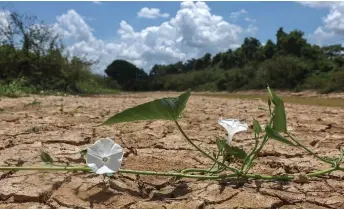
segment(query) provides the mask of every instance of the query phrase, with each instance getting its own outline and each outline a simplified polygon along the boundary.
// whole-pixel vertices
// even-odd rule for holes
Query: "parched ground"
[[[21,172],[0,172],[0,208],[117,208],[144,209],[176,208],[189,209],[203,208],[229,209],[233,208],[252,209],[264,208],[305,209],[344,208],[344,172],[335,172],[323,178],[313,179],[307,183],[286,182],[249,181],[244,184],[237,182],[220,183],[213,181],[200,181],[184,179],[173,181],[168,177],[140,176],[126,174],[116,175],[110,179],[94,174],[83,173],[20,171]],[[172,122],[158,121],[136,122],[96,127],[112,115],[127,108],[162,97],[178,95],[178,93],[160,93],[121,94],[112,96],[82,97],[35,96],[13,99],[0,97],[0,166],[28,166],[43,165],[38,154],[41,148],[52,155],[55,161],[60,163],[83,164],[84,160],[80,156],[79,151],[87,147],[101,137],[114,137],[116,142],[125,148],[125,157],[121,168],[142,170],[165,171],[180,170],[186,168],[208,168],[212,163],[186,142]],[[267,121],[267,114],[256,107],[267,107],[266,103],[259,99],[251,100],[244,100],[232,98],[192,95],[187,105],[184,116],[179,122],[186,132],[198,145],[209,151],[215,150],[215,136],[225,136],[226,132],[217,123],[218,117],[244,119],[248,124],[252,124],[252,117],[256,118],[264,125]],[[286,104],[289,130],[304,144],[313,149],[321,156],[339,156],[339,149],[344,146],[344,108],[290,104]],[[327,167],[302,150],[284,145],[274,141],[270,141],[262,151],[252,171],[264,174],[297,174]],[[233,145],[249,150],[253,146],[252,127],[248,132],[235,135]],[[36,99],[41,104],[32,103]]]

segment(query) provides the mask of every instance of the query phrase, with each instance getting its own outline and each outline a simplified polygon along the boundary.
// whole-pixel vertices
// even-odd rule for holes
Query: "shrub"
[[[259,68],[259,72],[256,79],[259,84],[268,83],[272,88],[285,89],[294,89],[297,85],[302,84],[307,76],[311,71],[307,61],[293,56],[280,56],[266,61],[261,64]]]

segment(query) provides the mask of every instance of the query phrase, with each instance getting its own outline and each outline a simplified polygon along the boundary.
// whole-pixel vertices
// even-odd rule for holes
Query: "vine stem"
[[[250,153],[249,152],[249,156],[248,154],[244,160],[244,163],[242,164],[241,171],[243,171],[245,167],[247,164],[246,165],[247,160],[250,160],[252,155],[253,155],[256,150],[258,146],[259,140],[258,142],[259,134],[257,135],[255,132],[255,143],[254,147]]]
[[[344,171],[344,168],[337,166],[339,167],[335,167],[331,168],[318,171],[310,172],[312,173],[307,174],[307,176],[312,177],[320,176],[326,174],[331,173],[331,172],[339,170],[340,171]]]
[[[251,167],[253,163],[253,162],[257,157],[259,153],[263,148],[266,143],[267,143],[268,139],[268,137],[266,133],[265,135],[260,146],[253,154],[253,156],[251,155],[252,157],[245,166],[248,166],[245,169],[244,173],[247,173]]]
[[[343,159],[344,155],[344,151],[342,148],[341,153],[341,154],[339,158],[336,162],[336,167],[339,167]]]
[[[217,173],[220,171],[218,170],[214,170],[202,169],[192,168],[188,168],[190,169],[185,169],[180,172],[185,174],[186,173],[196,172],[199,173]]]
[[[192,175],[180,173],[168,172],[161,172],[147,171],[133,170],[121,169],[117,171],[120,173],[136,174],[147,175],[164,176],[179,177],[190,178],[203,180],[210,179],[220,179],[224,177],[222,176],[217,176],[197,175]],[[0,167],[0,170],[5,171],[13,171],[26,170],[51,171],[77,171],[92,172],[92,169],[88,167]]]
[[[287,134],[292,140],[294,142],[300,147],[301,147],[308,152],[318,159],[326,163],[328,163],[332,165],[333,165],[335,164],[331,161],[325,159],[321,157],[315,153],[311,150],[309,149],[299,142],[287,132]]]
[[[246,174],[250,169],[253,163],[253,162],[257,157],[259,153],[263,148],[268,141],[269,138],[268,138],[267,134],[265,134],[261,144],[259,148],[254,152],[252,158],[250,159],[249,160],[247,164],[245,164],[246,170],[245,168],[244,174]],[[268,124],[268,127],[271,127],[273,117],[271,117]],[[270,104],[269,106],[270,111],[270,115],[272,114],[271,111]]]
[[[218,180],[233,179],[239,176],[235,174],[211,175],[213,176],[207,175],[194,175],[172,172],[161,172],[147,171],[133,170],[121,169],[116,172],[119,173],[123,173],[143,175],[164,176],[176,177],[189,178],[201,180]],[[66,171],[75,171],[92,172],[91,168],[87,167],[0,167],[0,171],[18,171],[22,170],[31,171]],[[295,177],[291,175],[285,175],[273,176],[249,173],[247,174],[242,174],[240,177],[251,179],[272,180],[282,180],[286,181],[291,180]],[[335,168],[331,168],[318,171],[314,171],[310,173],[306,174],[306,176],[311,177],[315,177],[330,173],[334,171],[339,170],[344,171],[344,168],[340,167]]]
[[[217,164],[215,161],[210,169],[208,169],[209,171],[213,170],[213,169]],[[219,149],[215,159],[218,160],[220,155],[220,151]],[[220,170],[220,168],[218,165],[217,168],[218,166],[217,170]]]
[[[214,162],[224,167],[225,167],[233,172],[237,174],[241,173],[240,172],[238,169],[231,167],[230,167],[219,161],[215,158],[210,155],[204,151],[195,144],[192,141],[186,134],[182,129],[178,122],[176,120],[174,121],[177,126],[179,130],[185,138],[190,144],[204,155],[210,159]]]

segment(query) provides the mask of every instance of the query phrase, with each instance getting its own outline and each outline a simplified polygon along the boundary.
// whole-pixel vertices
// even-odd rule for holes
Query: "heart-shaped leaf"
[[[222,140],[224,139],[217,138],[216,143],[219,151],[222,152],[226,145],[228,146],[227,141],[228,140]]]
[[[289,141],[284,137],[280,135],[277,131],[274,130],[269,127],[267,127],[265,128],[266,132],[266,133],[268,137],[276,140],[289,145],[294,146],[295,146],[294,144]]]
[[[245,151],[244,150],[237,147],[228,147],[230,148],[225,151],[230,155],[234,156],[240,159],[245,159],[247,155]]]
[[[171,97],[159,99],[130,108],[123,111],[111,117],[101,125],[110,125],[116,123],[135,121],[144,120],[170,120],[174,121],[178,119],[183,111],[188,100],[190,95],[190,88],[186,92],[177,97]]]
[[[256,119],[253,119],[253,129],[256,134],[258,134],[262,132],[262,129],[259,123]]]
[[[272,121],[273,123],[273,128],[275,131],[282,132],[286,132],[287,130],[287,126],[285,109],[283,100],[279,97],[268,87],[267,88],[269,92],[269,101],[270,101],[274,104],[273,117]]]
[[[241,149],[237,147],[232,147],[228,145],[227,140],[216,139],[218,140],[216,141],[219,151],[222,152],[224,157],[227,158],[230,156],[233,156],[240,159],[245,159],[247,155],[244,150]]]

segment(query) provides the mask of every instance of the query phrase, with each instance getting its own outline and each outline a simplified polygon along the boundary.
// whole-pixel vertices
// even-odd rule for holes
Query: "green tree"
[[[319,60],[322,59],[323,54],[320,47],[316,45],[312,45],[307,43],[308,44],[304,44],[306,45],[302,47],[301,52],[301,56],[307,59],[315,60]]]
[[[129,85],[139,78],[146,77],[147,77],[147,75],[143,70],[138,68],[133,64],[127,61],[123,60],[114,60],[110,65],[109,64],[105,70],[105,73],[110,77],[117,81],[120,85]]]
[[[282,44],[281,41],[288,35],[284,32],[283,27],[280,27],[277,32],[276,34],[277,46],[277,50],[280,51],[282,50],[282,46],[281,48]]]
[[[213,57],[211,65],[214,66],[221,62],[222,53],[218,53]]]
[[[222,53],[221,56],[220,68],[227,69],[231,66],[230,59],[231,54],[227,53]]]
[[[237,67],[242,67],[246,64],[248,64],[250,60],[246,57],[246,55],[241,47],[240,47],[236,49],[229,57],[230,68]]]
[[[160,66],[156,64],[155,64],[152,68],[149,74],[149,76],[154,76],[152,77],[157,76],[161,76],[164,75],[160,72],[159,68],[160,70]]]
[[[263,49],[264,57],[267,59],[271,59],[275,54],[277,50],[277,46],[269,39],[266,43]]]
[[[278,47],[283,54],[291,54],[295,56],[301,56],[301,54],[302,48],[307,46],[307,41],[303,38],[304,32],[298,30],[294,30],[289,33],[290,34],[284,35],[279,39]]]
[[[241,48],[239,48],[233,52],[230,48],[227,52],[221,54],[221,61],[219,67],[225,69],[229,69],[238,66],[242,65],[244,63],[243,60],[244,57],[241,52]]]
[[[205,68],[205,64],[203,59],[201,58],[202,59],[197,59],[195,63],[194,64],[194,69],[196,70],[200,70]]]
[[[260,57],[259,50],[261,46],[261,44],[259,40],[255,38],[251,37],[247,38],[245,38],[243,43],[241,46],[241,50],[245,59],[246,63],[250,61],[258,60]]]
[[[189,72],[193,70],[194,70],[194,66],[196,61],[196,59],[192,58],[194,59],[187,60],[185,64],[184,65],[184,72]]]
[[[344,47],[342,45],[338,44],[334,45],[332,45],[323,47],[322,49],[325,55],[329,58],[338,57],[338,56],[342,56],[344,49]]]
[[[289,55],[290,56],[281,56],[268,60],[261,64],[258,70],[256,78],[258,83],[264,86],[267,82],[272,88],[279,89],[295,89],[299,85],[301,85],[310,72],[309,65],[305,60]]]
[[[206,53],[203,57],[202,60],[203,58],[204,66],[205,68],[210,66],[211,64],[211,54],[210,53]]]

